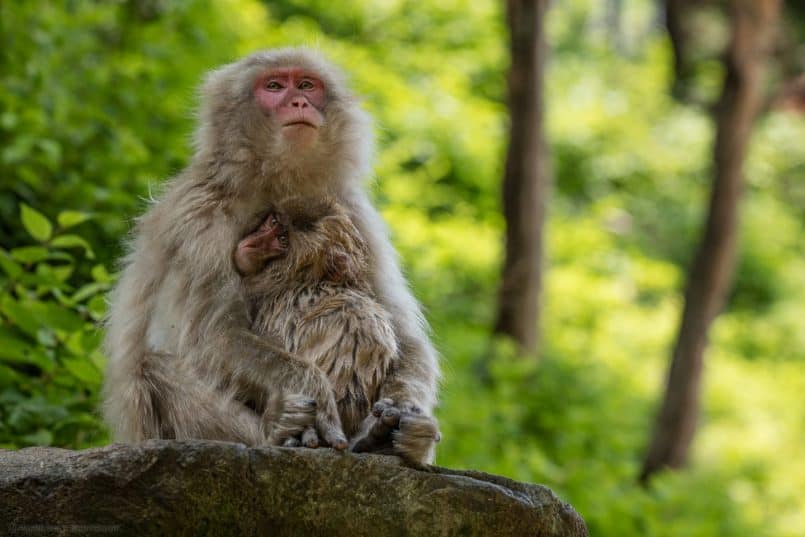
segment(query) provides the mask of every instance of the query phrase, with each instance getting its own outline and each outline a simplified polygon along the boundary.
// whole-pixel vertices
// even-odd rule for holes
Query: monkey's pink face
[[[268,72],[259,77],[254,86],[254,94],[260,107],[266,114],[275,118],[281,126],[283,131],[316,130],[324,123],[323,109],[326,102],[326,93],[324,84],[318,77],[311,73],[298,68],[279,68]]]

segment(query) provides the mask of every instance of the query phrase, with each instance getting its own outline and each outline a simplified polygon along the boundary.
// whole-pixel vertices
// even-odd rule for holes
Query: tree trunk
[[[780,0],[733,0],[731,7],[732,36],[725,60],[726,75],[716,114],[716,135],[714,147],[714,182],[704,234],[689,275],[681,324],[673,354],[664,400],[655,424],[654,435],[639,478],[644,483],[654,473],[664,467],[678,468],[685,464],[696,426],[699,409],[699,398],[703,360],[710,325],[723,306],[730,287],[735,265],[739,204],[743,181],[742,167],[752,126],[764,102],[764,76],[780,9]]]
[[[510,136],[503,187],[503,210],[506,221],[505,261],[502,273],[497,320],[494,332],[512,337],[527,353],[536,351],[538,339],[538,320],[543,242],[542,231],[545,214],[545,199],[548,183],[547,149],[543,135],[542,82],[546,51],[543,23],[549,0],[508,0],[507,10],[510,33],[511,66],[509,77]]]
[[[679,99],[685,99],[692,72],[692,66],[690,60],[688,47],[690,39],[688,28],[688,18],[687,13],[691,6],[691,0],[665,0],[664,20],[674,56],[674,80],[672,88],[673,95]]]

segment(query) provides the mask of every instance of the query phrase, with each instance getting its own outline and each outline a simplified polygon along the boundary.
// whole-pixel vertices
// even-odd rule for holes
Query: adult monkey
[[[235,440],[252,445],[284,444],[314,424],[322,440],[340,450],[347,446],[329,382],[322,371],[283,351],[277,343],[253,333],[231,252],[259,223],[273,200],[294,196],[329,197],[344,205],[369,247],[370,277],[375,295],[392,317],[401,357],[379,390],[381,399],[352,443],[359,450],[388,447],[416,462],[431,462],[435,439],[410,438],[402,422],[436,423],[430,416],[435,402],[438,365],[419,306],[407,288],[382,220],[368,199],[363,183],[370,170],[372,139],[369,119],[345,87],[341,74],[316,54],[305,49],[282,49],[257,53],[211,73],[203,86],[199,125],[195,139],[195,153],[188,167],[169,183],[163,195],[137,223],[130,250],[112,298],[105,345],[110,358],[104,390],[105,414],[117,440],[138,441],[150,438],[205,438]],[[241,402],[261,399],[267,402],[260,416]]]

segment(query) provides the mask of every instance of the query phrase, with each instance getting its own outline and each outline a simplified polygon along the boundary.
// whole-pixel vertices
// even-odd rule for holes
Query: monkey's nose
[[[301,97],[296,97],[298,98],[293,98],[290,103],[290,106],[296,108],[305,108],[309,106],[309,104],[306,99]]]

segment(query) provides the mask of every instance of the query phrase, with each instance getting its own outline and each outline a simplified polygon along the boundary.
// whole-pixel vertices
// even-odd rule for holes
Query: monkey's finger
[[[312,448],[317,448],[320,444],[318,435],[314,427],[308,427],[303,433],[301,438],[301,442],[305,447]]]
[[[398,427],[402,414],[398,408],[394,407],[387,407],[383,412],[380,418],[379,422],[385,426],[389,428],[394,428]],[[375,436],[379,436],[376,433]]]
[[[316,420],[316,427],[321,434],[321,438],[329,445],[335,449],[340,451],[346,449],[348,443],[339,422],[335,419],[331,418],[321,411]]]
[[[372,410],[372,414],[377,417],[381,417],[381,416],[386,409],[390,407],[394,407],[394,403],[392,399],[384,398],[385,399],[378,400],[373,406]]]
[[[367,432],[366,437],[371,439],[377,443],[388,439],[392,430],[398,426],[400,419],[400,413],[398,409],[392,407],[386,409],[381,417],[376,419]]]

